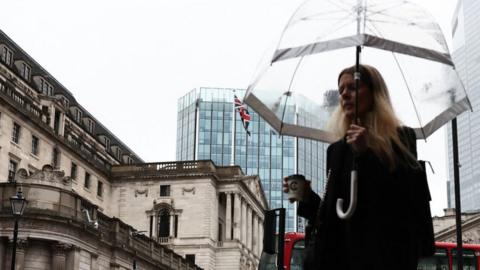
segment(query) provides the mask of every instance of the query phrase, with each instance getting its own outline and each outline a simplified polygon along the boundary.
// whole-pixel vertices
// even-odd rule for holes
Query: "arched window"
[[[169,203],[161,202],[162,203],[155,204],[153,210],[155,216],[151,218],[151,227],[155,232],[155,236],[159,243],[170,243],[171,239],[177,237],[178,233],[178,216],[176,215],[177,211],[173,209]]]
[[[165,208],[163,208],[158,211],[157,216],[158,223],[157,226],[158,237],[161,238],[170,236],[170,213],[169,209]]]

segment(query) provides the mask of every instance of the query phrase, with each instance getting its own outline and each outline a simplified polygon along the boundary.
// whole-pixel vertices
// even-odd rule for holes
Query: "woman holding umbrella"
[[[358,74],[355,66],[344,69],[338,76],[338,89],[340,96],[340,104],[331,117],[331,130],[338,137],[338,141],[330,145],[327,151],[327,163],[328,177],[325,196],[323,201],[310,188],[299,203],[298,214],[309,221],[310,227],[307,232],[307,251],[305,269],[369,269],[393,269],[412,270],[416,269],[418,258],[433,254],[434,248],[432,223],[429,206],[430,197],[423,164],[417,161],[416,138],[414,131],[410,128],[402,126],[395,114],[391,104],[388,89],[382,76],[376,68],[366,65],[360,65]],[[358,170],[358,199],[355,213],[348,219],[340,219],[336,211],[336,198],[349,198],[350,174],[353,165]],[[359,76],[358,91],[355,91],[355,79]],[[288,185],[284,182],[284,191],[288,193]]]

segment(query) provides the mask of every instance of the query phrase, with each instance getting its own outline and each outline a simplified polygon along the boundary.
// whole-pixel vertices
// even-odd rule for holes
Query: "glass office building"
[[[480,164],[477,159],[480,154],[480,114],[478,110],[480,107],[480,27],[480,1],[476,0],[459,0],[454,15],[452,23],[453,47],[453,58],[458,71],[467,90],[473,108],[473,112],[466,112],[462,114],[457,118],[458,142],[459,146],[460,178],[460,185],[461,205],[462,211],[480,210]],[[449,169],[449,181],[447,182],[448,200],[448,207],[455,208],[453,176],[452,138],[451,125],[448,125],[448,147]]]
[[[316,141],[285,136],[280,136],[255,112],[249,109],[251,120],[248,128],[250,137],[244,128],[238,112],[234,111],[234,94],[242,100],[246,90],[236,89],[212,88],[202,88],[192,90],[178,100],[176,160],[198,160],[211,159],[216,165],[239,165],[247,175],[259,175],[268,201],[271,208],[287,207],[286,231],[303,231],[304,221],[296,218],[295,205],[289,203],[282,193],[282,178],[293,173],[301,173],[311,180],[313,189],[322,194],[324,186],[325,174],[325,159],[327,144]]]

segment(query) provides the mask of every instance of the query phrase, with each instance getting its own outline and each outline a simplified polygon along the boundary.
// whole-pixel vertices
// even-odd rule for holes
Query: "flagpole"
[[[235,102],[232,102],[232,125],[231,132],[232,130],[231,141],[231,157],[230,164],[233,165],[234,165],[235,157],[235,143],[236,121]],[[233,100],[235,96],[235,89],[233,89]]]
[[[245,172],[248,176],[248,137],[249,137],[247,133],[246,135],[246,139],[245,143],[246,141],[245,145],[246,149],[245,154],[246,159],[245,157],[245,162],[246,166],[245,164],[246,172]]]

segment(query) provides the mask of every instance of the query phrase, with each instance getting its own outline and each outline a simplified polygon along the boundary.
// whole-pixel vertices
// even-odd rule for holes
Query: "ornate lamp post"
[[[15,270],[16,256],[17,239],[18,231],[18,221],[23,214],[25,208],[27,204],[27,201],[23,195],[21,189],[19,189],[15,195],[11,197],[10,198],[11,207],[13,216],[14,216],[15,221],[14,226],[13,247],[12,253],[11,270]]]

